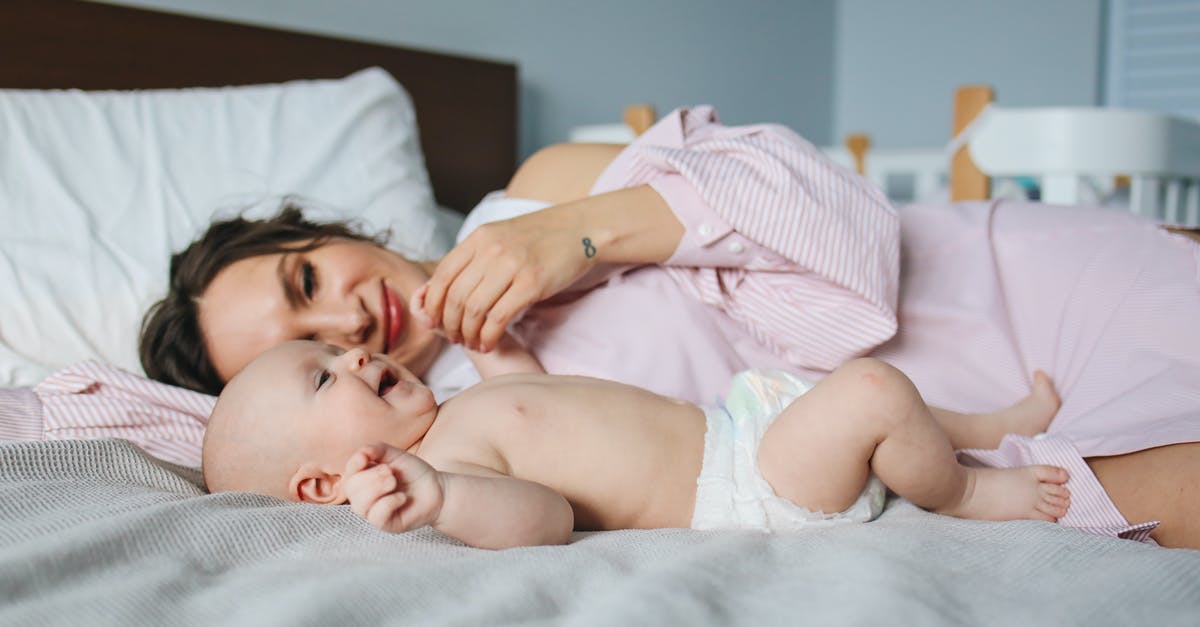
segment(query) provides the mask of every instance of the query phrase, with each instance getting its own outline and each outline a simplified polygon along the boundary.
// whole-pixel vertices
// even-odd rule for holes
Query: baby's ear
[[[289,484],[289,493],[293,500],[325,505],[337,505],[344,504],[347,500],[341,488],[341,475],[329,472],[312,463],[304,463],[293,475]]]

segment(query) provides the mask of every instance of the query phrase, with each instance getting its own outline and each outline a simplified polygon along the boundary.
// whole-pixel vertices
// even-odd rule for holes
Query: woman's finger
[[[464,241],[453,249],[440,261],[435,269],[434,273],[426,283],[427,289],[424,301],[424,312],[435,328],[442,325],[442,309],[448,289],[461,272],[473,259],[473,249],[467,246],[468,242]]]
[[[462,321],[466,304],[471,295],[486,275],[487,268],[478,261],[470,264],[460,272],[448,290],[442,309],[442,327],[451,342],[458,343],[462,341]]]
[[[519,280],[510,285],[501,297],[495,302],[487,313],[483,324],[480,330],[480,341],[482,350],[486,352],[495,348],[512,320],[521,310],[535,303],[538,299],[539,294]]]
[[[463,310],[462,329],[462,336],[464,345],[474,350],[481,348],[481,330],[498,300],[508,291],[511,284],[509,273],[488,275],[471,294]]]

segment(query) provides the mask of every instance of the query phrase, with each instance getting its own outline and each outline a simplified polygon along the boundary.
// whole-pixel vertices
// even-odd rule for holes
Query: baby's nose
[[[352,371],[357,371],[364,367],[370,360],[370,356],[368,352],[361,348],[351,348],[341,355],[340,359],[345,366]]]

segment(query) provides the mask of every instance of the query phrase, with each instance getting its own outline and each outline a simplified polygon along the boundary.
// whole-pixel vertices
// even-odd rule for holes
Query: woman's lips
[[[387,355],[397,344],[404,326],[403,310],[396,294],[383,282],[382,286],[383,296],[382,309],[384,344],[383,351]]]

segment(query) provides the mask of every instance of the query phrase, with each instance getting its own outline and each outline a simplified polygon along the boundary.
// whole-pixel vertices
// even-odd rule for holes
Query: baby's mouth
[[[382,376],[379,383],[378,392],[379,396],[383,397],[389,392],[399,383],[399,379],[389,371],[385,371]]]

